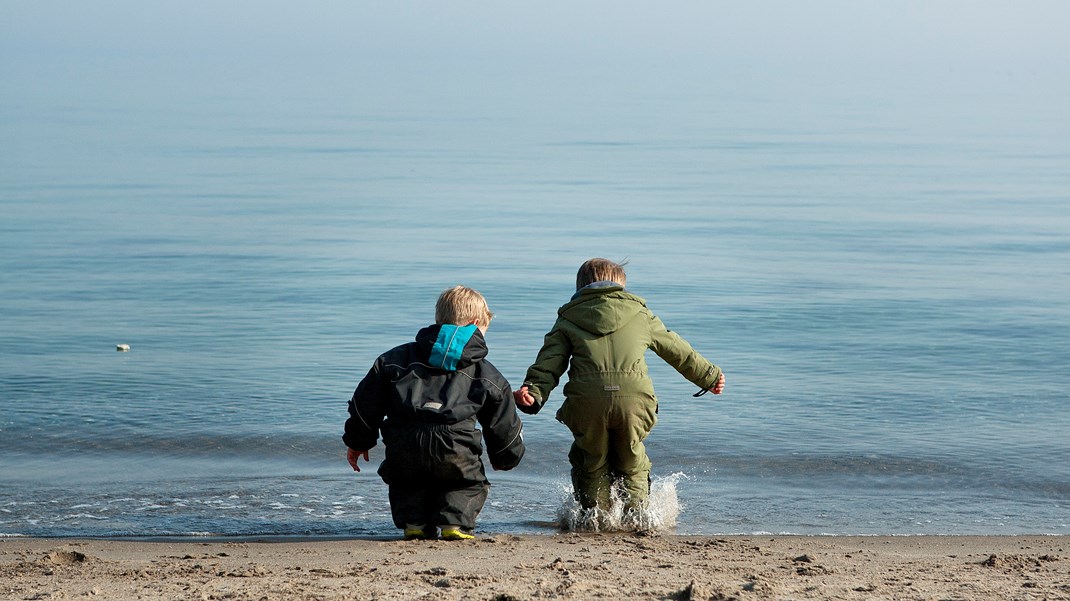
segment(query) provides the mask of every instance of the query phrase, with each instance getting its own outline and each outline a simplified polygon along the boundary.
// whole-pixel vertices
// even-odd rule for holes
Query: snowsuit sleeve
[[[368,373],[359,383],[348,404],[349,417],[346,421],[343,441],[348,447],[358,451],[365,451],[375,446],[379,436],[379,429],[386,412],[386,404],[389,394],[385,387],[386,383],[382,374],[382,360],[377,360]]]
[[[658,356],[675,369],[688,380],[705,391],[714,386],[720,377],[721,369],[699,354],[689,343],[676,333],[668,330],[659,318],[648,312],[650,322],[651,348]]]
[[[529,391],[536,400],[535,404],[529,407],[519,406],[520,410],[526,413],[535,414],[539,412],[546,401],[549,394],[558,384],[561,376],[567,369],[572,352],[572,345],[568,337],[560,327],[560,317],[558,321],[544,338],[544,342],[534,362],[527,371],[524,384],[529,387]]]
[[[525,453],[522,431],[522,423],[516,412],[511,389],[507,383],[502,389],[488,391],[487,400],[477,414],[477,418],[482,428],[488,456],[494,470],[509,470],[517,466]]]

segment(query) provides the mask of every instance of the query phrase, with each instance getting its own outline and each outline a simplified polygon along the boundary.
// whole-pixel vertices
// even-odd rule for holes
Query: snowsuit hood
[[[448,371],[463,369],[485,358],[488,351],[482,335],[475,324],[463,326],[448,324],[438,324],[421,329],[415,338],[420,356],[425,356],[428,365]]]
[[[616,332],[633,319],[645,308],[645,300],[628,292],[621,285],[609,282],[597,282],[578,291],[569,302],[558,310],[558,315],[588,332],[600,336]]]

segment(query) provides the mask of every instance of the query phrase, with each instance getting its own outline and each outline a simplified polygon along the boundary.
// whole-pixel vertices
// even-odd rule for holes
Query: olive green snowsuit
[[[575,494],[583,507],[609,508],[610,485],[616,478],[622,482],[631,507],[642,507],[648,495],[650,464],[643,442],[656,422],[657,401],[644,356],[646,349],[652,350],[686,378],[704,390],[714,387],[722,371],[694,350],[689,343],[666,327],[647,307],[643,299],[610,282],[599,282],[578,291],[571,301],[559,308],[557,321],[548,333],[534,363],[527,371],[525,384],[536,401],[535,406],[519,408],[528,413],[537,413],[568,367],[568,381],[564,388],[565,399],[556,417],[572,431],[575,440],[569,455]]]

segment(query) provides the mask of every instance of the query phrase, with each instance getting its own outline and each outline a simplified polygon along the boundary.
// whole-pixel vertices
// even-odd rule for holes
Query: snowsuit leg
[[[610,494],[611,480],[609,474],[607,438],[605,432],[591,429],[585,435],[577,435],[569,453],[574,494],[581,506],[586,509],[597,507],[604,509],[610,507]]]
[[[403,529],[408,525],[433,525],[429,520],[432,512],[428,509],[432,507],[431,491],[416,483],[406,482],[388,485],[388,497],[392,516],[395,527]]]
[[[610,505],[610,487],[613,480],[620,479],[626,494],[629,507],[641,506],[648,496],[650,464],[643,442],[656,422],[656,399],[644,396],[604,396],[606,397],[568,398],[556,417],[573,431],[574,441],[569,454],[574,488],[577,499],[584,508],[598,507],[607,510]]]
[[[644,506],[649,495],[651,463],[646,453],[644,442],[656,422],[656,401],[646,397],[617,397],[615,417],[610,434],[611,466],[615,477],[620,479],[626,495],[626,509],[637,509]]]
[[[411,524],[430,526],[455,525],[471,531],[476,525],[476,520],[484,505],[490,488],[486,483],[453,483],[449,485],[428,482],[421,484],[408,482],[400,484],[391,484],[388,488],[388,495],[393,520],[396,527],[403,528]]]
[[[479,453],[482,449],[478,431],[459,433],[448,426],[408,425],[395,429],[387,428],[382,431],[387,452],[378,472],[389,488],[388,495],[395,527],[402,528],[409,524],[429,526],[454,525],[473,530],[489,493],[489,485]]]
[[[460,526],[467,531],[475,528],[477,518],[483,507],[488,496],[489,488],[488,483],[470,483],[467,485],[459,484],[439,490],[440,494],[437,500],[435,516],[430,523],[434,525],[453,525]]]

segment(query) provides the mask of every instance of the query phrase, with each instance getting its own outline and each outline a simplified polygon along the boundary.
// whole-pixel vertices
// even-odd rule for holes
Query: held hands
[[[527,407],[533,406],[536,402],[534,397],[530,393],[527,386],[523,386],[513,393],[515,403],[520,406]]]
[[[714,394],[718,395],[722,393],[724,389],[725,385],[725,377],[722,372],[719,376],[718,381],[708,391]]]
[[[363,451],[359,451],[349,448],[347,451],[347,459],[353,470],[357,472],[361,471],[358,464],[358,458],[361,457],[367,462],[369,461],[369,453],[367,450]]]

